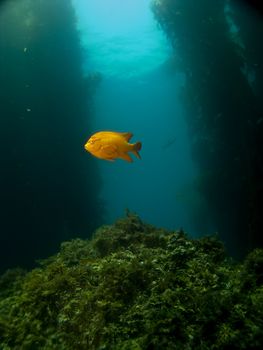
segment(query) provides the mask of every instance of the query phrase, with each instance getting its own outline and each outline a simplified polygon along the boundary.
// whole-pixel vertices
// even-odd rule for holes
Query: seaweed
[[[100,227],[90,240],[76,239],[62,243],[60,251],[55,255],[40,262],[38,267],[28,272],[20,270],[10,270],[0,278],[0,345],[1,349],[147,349],[261,349],[263,342],[263,296],[262,273],[263,250],[258,249],[251,252],[243,262],[236,262],[226,255],[224,246],[215,235],[192,240],[182,231],[169,231],[146,224],[135,214],[128,213],[127,217],[119,220],[113,225]]]
[[[263,28],[262,20],[237,1],[218,1],[202,0],[197,2],[190,0],[152,0],[151,7],[156,20],[167,37],[173,48],[174,68],[184,75],[184,85],[179,93],[192,142],[192,156],[202,175],[199,180],[197,188],[209,205],[209,216],[231,254],[242,258],[253,248],[262,247],[263,210],[262,195],[263,153],[262,140],[263,131],[262,122],[263,109],[262,100],[262,72],[261,65],[263,54],[261,39]],[[200,219],[205,222],[207,213]],[[175,62],[180,62],[180,68]],[[179,90],[175,84],[174,89]]]

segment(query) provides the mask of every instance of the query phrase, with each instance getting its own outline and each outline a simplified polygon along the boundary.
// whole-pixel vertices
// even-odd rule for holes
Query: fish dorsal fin
[[[121,133],[121,134],[125,139],[125,140],[129,142],[130,139],[132,138],[133,134],[128,132],[124,132],[126,133]]]

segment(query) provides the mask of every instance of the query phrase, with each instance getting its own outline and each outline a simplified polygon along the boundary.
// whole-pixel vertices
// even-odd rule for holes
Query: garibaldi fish
[[[129,162],[133,161],[131,157],[127,152],[132,152],[137,158],[141,158],[138,152],[141,148],[142,145],[140,141],[133,144],[128,142],[134,134],[127,132],[125,133],[109,131],[102,131],[96,133],[92,135],[86,143],[84,148],[93,155],[98,158],[103,159],[110,161],[114,161],[116,158],[120,158]]]

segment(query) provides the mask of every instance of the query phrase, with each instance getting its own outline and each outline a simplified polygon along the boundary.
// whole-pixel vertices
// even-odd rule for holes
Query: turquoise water
[[[73,1],[78,20],[78,26],[82,44],[87,55],[87,64],[83,66],[84,74],[100,71],[103,79],[95,94],[95,117],[92,124],[94,132],[100,130],[128,131],[134,134],[133,140],[141,140],[143,145],[141,153],[142,161],[135,160],[133,164],[127,164],[119,160],[115,164],[98,161],[103,181],[101,196],[106,203],[106,221],[112,222],[122,215],[126,208],[139,213],[145,221],[168,228],[181,227],[197,235],[196,218],[204,209],[205,201],[194,188],[194,181],[199,174],[191,157],[190,142],[181,104],[177,96],[179,89],[185,83],[183,74],[170,71],[165,67],[173,50],[154,18],[150,6],[151,1],[132,0],[126,1],[90,1]],[[178,90],[173,89],[177,86]]]
[[[192,237],[218,233],[231,254],[241,256],[254,247],[262,247],[263,209],[262,176],[263,172],[262,129],[263,76],[261,63],[263,59],[261,37],[263,26],[260,12],[238,0],[212,2],[205,0],[198,4],[192,1],[140,0],[59,0],[55,1],[29,0],[7,0],[0,3],[0,141],[2,150],[0,180],[0,253],[2,270],[11,266],[22,265],[32,267],[36,259],[46,257],[57,251],[61,242],[77,237],[91,237],[94,231],[103,224],[109,224],[125,214],[127,209],[136,213],[148,223],[173,230],[182,228]],[[94,157],[83,148],[91,134],[102,130],[133,133],[132,142],[142,141],[141,160],[134,157],[132,164],[119,159],[109,162]]]
[[[73,0],[74,7],[76,11],[77,19],[77,25],[80,31],[81,41],[86,53],[83,59],[87,61],[83,68],[85,73],[92,71],[97,70],[107,77],[126,78],[138,76],[155,69],[166,60],[171,52],[171,48],[163,33],[157,28],[157,24],[149,7],[151,1],[147,0],[133,0],[121,1],[115,0],[107,1],[99,0],[97,1]]]
[[[262,349],[263,339],[263,128],[263,11],[255,0],[234,0],[2,0],[0,4],[0,322],[0,350],[26,349],[111,350],[134,349],[147,350]],[[140,154],[141,160],[128,149],[133,162],[117,159],[126,155],[127,145],[121,137],[87,142],[95,132],[110,131],[133,133],[132,141]]]

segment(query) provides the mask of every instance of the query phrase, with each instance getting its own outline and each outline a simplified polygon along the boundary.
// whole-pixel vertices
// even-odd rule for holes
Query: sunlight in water
[[[151,0],[72,0],[75,8],[83,47],[87,49],[88,57],[83,70],[87,73],[93,70],[98,70],[108,76],[130,77],[135,75],[139,75],[156,68],[165,61],[169,52],[169,46],[162,32],[159,30],[151,12],[150,6]]]

